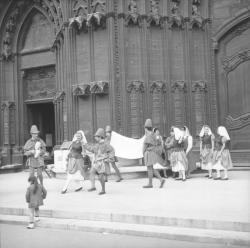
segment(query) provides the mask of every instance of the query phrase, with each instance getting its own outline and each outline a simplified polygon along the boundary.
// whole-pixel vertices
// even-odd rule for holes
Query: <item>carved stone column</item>
[[[145,90],[144,82],[138,81],[132,81],[127,83],[127,89],[129,100],[129,124],[128,122],[130,132],[129,135],[134,138],[138,138],[141,137],[142,133],[142,128],[141,128],[143,124],[143,111],[142,113],[143,107],[143,94]]]
[[[165,101],[164,96],[166,92],[166,86],[165,82],[161,81],[154,81],[150,82],[150,90],[152,102],[152,110],[151,108],[152,114],[152,118],[154,126],[160,128],[160,130],[166,131],[165,130],[165,122],[164,118],[165,114],[164,112],[165,106]]]
[[[12,162],[12,146],[15,145],[15,103],[11,101],[3,101],[1,106],[2,118],[2,130],[1,134],[3,138],[2,149],[2,160],[3,164],[11,164]]]
[[[205,104],[206,100],[205,100],[207,89],[207,83],[204,81],[193,81],[192,84],[192,91],[194,94],[195,113],[195,121],[196,131],[196,135],[198,135],[203,125],[206,124],[206,108]]]
[[[64,124],[63,126],[64,118],[64,109],[63,109],[65,93],[64,91],[59,91],[61,92],[57,92],[55,96],[53,101],[54,105],[55,113],[55,132],[56,146],[57,146],[61,145],[64,140]]]
[[[182,127],[185,123],[186,120],[185,115],[185,103],[186,83],[183,81],[173,81],[171,85],[171,90],[173,94],[174,104],[174,118],[175,122],[173,124],[179,127]]]

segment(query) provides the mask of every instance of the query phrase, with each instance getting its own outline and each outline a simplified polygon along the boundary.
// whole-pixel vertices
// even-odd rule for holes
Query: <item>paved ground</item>
[[[48,191],[48,196],[42,209],[64,210],[92,212],[136,214],[154,216],[158,216],[199,219],[226,221],[231,221],[250,222],[250,171],[233,171],[229,173],[230,180],[226,181],[215,181],[204,178],[204,175],[195,175],[195,177],[185,182],[177,181],[168,178],[163,189],[159,189],[159,181],[154,179],[154,189],[143,189],[142,186],[148,181],[145,179],[137,179],[125,180],[120,183],[112,181],[108,182],[107,187],[107,194],[102,196],[97,195],[97,192],[86,192],[90,185],[89,181],[84,181],[84,190],[80,192],[74,192],[74,184],[66,195],[62,195],[60,192],[65,181],[61,179],[52,179],[46,178],[44,183]],[[27,185],[28,172],[21,172],[19,173],[5,174],[0,174],[0,207],[13,207],[26,208],[24,197]],[[96,188],[100,189],[99,181]]]
[[[176,241],[145,237],[139,237],[133,236],[102,233],[96,233],[73,231],[39,228],[32,230],[28,230],[22,226],[6,225],[0,224],[0,248],[23,248],[21,247],[29,248],[67,248],[71,247],[76,248],[86,248],[84,247],[99,248],[137,248],[175,248],[227,248],[225,247],[237,248],[239,246],[230,246],[222,245],[197,243],[180,241]]]

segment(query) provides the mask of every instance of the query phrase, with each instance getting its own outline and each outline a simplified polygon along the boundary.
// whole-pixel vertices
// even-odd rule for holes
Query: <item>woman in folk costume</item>
[[[176,128],[172,126],[170,130],[170,136],[166,139],[165,144],[165,145],[167,152],[167,160],[169,161],[172,172],[173,172],[173,176],[174,178],[177,177],[178,172],[176,171],[175,170],[173,166],[172,165],[171,160],[170,162],[171,153],[174,147],[174,139],[175,141],[174,128]]]
[[[156,137],[152,130],[152,121],[151,119],[147,119],[144,126],[145,130],[145,137],[143,145],[143,148],[144,162],[147,167],[149,181],[148,185],[143,186],[143,188],[152,188],[153,186],[152,182],[153,178],[153,174],[154,175],[160,180],[160,188],[162,188],[165,182],[165,178],[164,180],[160,175],[159,171],[155,170],[153,167],[156,163],[163,164],[164,164],[164,162],[161,156],[162,152],[162,148],[157,141]]]
[[[95,176],[97,175],[101,184],[102,189],[99,195],[102,195],[106,193],[105,188],[105,180],[107,175],[107,171],[106,170],[108,166],[108,164],[114,162],[115,160],[115,155],[113,147],[105,141],[105,132],[103,128],[99,128],[96,132],[94,137],[97,143],[92,145],[90,144],[85,144],[84,147],[87,150],[93,153],[94,153],[94,158],[92,164],[93,164],[90,173],[90,178],[92,186],[88,191],[94,191],[96,190],[95,185]]]
[[[188,163],[188,167],[186,175],[188,179],[189,177],[190,179],[190,175],[191,171],[195,170],[196,168],[196,166],[193,153],[192,151],[193,145],[193,137],[191,135],[187,126],[184,126],[182,129],[184,133],[184,148],[187,157]]]
[[[215,138],[209,126],[205,125],[204,125],[201,130],[199,135],[200,139],[200,153],[201,163],[201,167],[203,170],[207,170],[209,174],[208,173],[208,178],[211,179],[212,177],[212,170],[213,160],[214,144],[214,140]]]
[[[217,177],[213,180],[217,180],[221,179],[220,171],[223,170],[224,172],[224,176],[221,180],[228,180],[228,169],[232,168],[232,162],[230,153],[229,148],[230,150],[230,138],[226,129],[224,126],[219,126],[217,130],[218,135],[215,139],[215,150],[213,155],[213,159],[214,163],[213,167],[217,172]]]
[[[70,151],[68,155],[67,162],[67,179],[61,193],[64,194],[67,192],[67,189],[70,183],[73,181],[75,182],[77,186],[75,192],[82,190],[82,186],[80,181],[87,177],[89,168],[89,164],[85,164],[84,155],[84,151],[83,147],[87,142],[86,138],[83,131],[81,130],[80,130],[75,133],[72,142],[70,146]]]
[[[117,182],[119,182],[123,180],[123,177],[122,179],[121,174],[117,166],[116,165],[117,159],[116,156],[114,161],[110,163],[113,168],[114,169],[116,174],[118,178],[116,181]],[[105,136],[105,140],[109,145],[111,140],[111,135],[112,131],[111,127],[109,126],[110,125],[106,126],[105,130],[106,138]],[[108,164],[108,169],[110,169],[109,165]]]
[[[41,184],[42,186],[43,184],[43,177],[42,172],[44,165],[44,159],[43,157],[46,151],[46,146],[43,140],[38,136],[39,132],[39,131],[36,125],[32,125],[30,131],[31,137],[25,144],[23,148],[24,152],[24,155],[27,156],[27,163],[29,167],[30,172],[30,176],[34,176],[36,170],[37,172],[37,177],[38,177]]]
[[[185,151],[184,150],[185,146],[184,139],[184,135],[183,131],[178,128],[174,127],[176,128],[173,128],[174,132],[174,142],[172,150],[170,157],[170,159],[173,169],[173,171],[175,171],[179,172],[179,178],[175,179],[177,180],[181,180],[185,181],[186,179],[186,172],[188,168],[188,163]]]

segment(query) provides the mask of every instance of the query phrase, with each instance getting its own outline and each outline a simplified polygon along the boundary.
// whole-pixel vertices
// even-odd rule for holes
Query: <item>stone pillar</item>
[[[173,81],[171,85],[171,90],[173,94],[174,104],[174,121],[175,119],[174,125],[176,125],[178,127],[182,127],[185,123],[185,101],[186,95],[185,97],[186,89],[186,83],[183,81]]]
[[[195,134],[198,135],[203,125],[206,124],[206,101],[207,83],[203,81],[193,81],[192,84],[192,91],[194,95],[195,114],[195,124],[196,130]]]
[[[63,109],[65,93],[62,91],[60,92],[58,92],[54,98],[54,102],[53,100],[55,111],[55,130],[56,142],[56,146],[60,146],[63,143],[64,139],[63,122]]]
[[[14,118],[15,120],[15,103],[12,101],[3,101],[1,107],[3,126],[1,134],[3,138],[2,149],[2,163],[5,164],[11,164],[12,162],[12,148],[15,144],[15,126],[14,128],[15,123]]]

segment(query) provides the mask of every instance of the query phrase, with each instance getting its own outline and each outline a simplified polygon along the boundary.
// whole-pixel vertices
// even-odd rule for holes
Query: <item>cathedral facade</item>
[[[23,156],[22,146],[29,137],[30,125],[36,124],[48,147],[57,147],[67,140],[71,140],[75,131],[79,129],[83,130],[88,140],[92,140],[93,134],[98,127],[112,126],[113,130],[130,137],[138,138],[143,135],[143,126],[145,119],[152,118],[154,126],[158,127],[163,135],[168,136],[171,125],[188,126],[195,140],[195,149],[198,149],[198,134],[203,124],[208,124],[215,133],[218,125],[223,125],[229,130],[233,160],[237,162],[249,161],[250,155],[250,0],[66,0],[0,0],[0,151],[2,164],[21,163]]]

